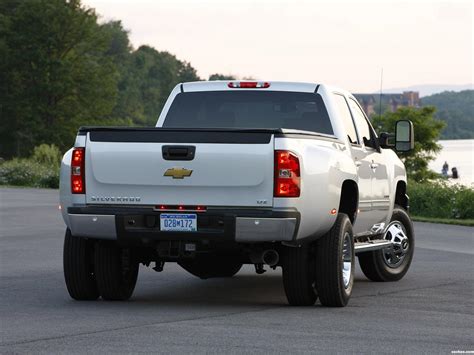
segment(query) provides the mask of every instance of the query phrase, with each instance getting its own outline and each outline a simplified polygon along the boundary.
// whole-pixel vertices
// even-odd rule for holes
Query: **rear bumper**
[[[209,208],[204,212],[197,212],[198,232],[169,232],[160,230],[160,217],[161,211],[156,211],[150,208],[112,207],[86,206],[88,207],[68,207],[69,228],[74,236],[102,239],[116,240],[126,244],[147,244],[157,241],[179,240],[186,241],[201,241],[206,240],[248,243],[285,241],[290,242],[296,238],[300,221],[300,213],[294,210]]]

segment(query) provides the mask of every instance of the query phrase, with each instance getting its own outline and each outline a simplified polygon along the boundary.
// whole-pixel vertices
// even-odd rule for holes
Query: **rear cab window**
[[[276,91],[264,91],[250,90],[248,91],[208,91],[181,93],[177,95],[173,101],[164,121],[163,127],[174,128],[282,128],[308,131],[330,135],[334,134],[328,113],[320,95],[315,93]]]

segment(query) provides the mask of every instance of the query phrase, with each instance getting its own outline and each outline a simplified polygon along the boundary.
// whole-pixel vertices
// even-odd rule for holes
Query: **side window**
[[[350,142],[352,144],[358,144],[357,134],[356,133],[354,123],[345,98],[341,95],[335,93],[334,96],[339,116],[342,120]]]
[[[349,99],[349,104],[355,121],[357,126],[360,139],[363,141],[365,146],[370,147],[376,149],[375,137],[365,116],[363,112],[357,103],[353,99]]]

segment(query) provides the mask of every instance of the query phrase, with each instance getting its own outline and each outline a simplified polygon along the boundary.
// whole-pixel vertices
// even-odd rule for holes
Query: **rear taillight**
[[[294,154],[288,151],[277,150],[279,151],[275,151],[275,161],[274,165],[275,169],[274,188],[274,197],[300,197],[300,166],[298,157]]]
[[[74,194],[85,194],[85,148],[74,148],[72,153],[71,166],[71,192]]]
[[[270,83],[268,82],[255,82],[235,81],[233,82],[229,82],[228,85],[229,88],[266,88],[270,87]]]

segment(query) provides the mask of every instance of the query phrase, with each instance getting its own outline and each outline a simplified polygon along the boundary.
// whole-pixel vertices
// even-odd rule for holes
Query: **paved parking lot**
[[[417,245],[411,271],[398,283],[372,283],[357,270],[354,293],[348,307],[340,309],[323,308],[319,304],[310,308],[287,307],[281,280],[281,269],[257,276],[251,266],[244,267],[235,278],[203,280],[191,276],[175,264],[166,264],[163,274],[141,266],[137,289],[129,302],[78,302],[70,299],[65,288],[62,271],[62,250],[64,226],[57,207],[58,191],[29,189],[0,189],[0,353],[135,353],[140,352],[179,353],[240,353],[329,352],[449,353],[453,350],[474,350],[474,228],[420,223],[415,223]]]

